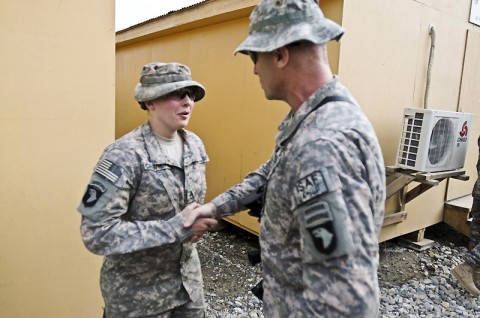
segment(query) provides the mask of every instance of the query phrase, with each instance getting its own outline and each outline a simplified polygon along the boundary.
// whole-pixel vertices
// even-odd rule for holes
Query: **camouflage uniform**
[[[377,238],[383,221],[386,186],[382,154],[373,128],[346,88],[334,77],[330,82],[317,89],[295,112],[291,112],[280,125],[275,150],[270,160],[246,177],[243,182],[215,198],[212,202],[217,208],[217,216],[225,216],[243,209],[248,196],[264,187],[264,205],[261,218],[260,239],[263,267],[264,317],[377,317],[379,309],[379,291],[377,273],[379,259]],[[344,32],[343,28],[324,17],[315,0],[262,0],[251,13],[249,35],[235,51],[240,53],[269,52],[298,41],[307,41],[321,46],[331,40],[339,40]],[[331,96],[337,97],[333,102]]]
[[[259,187],[265,186],[265,205],[262,213],[260,235],[264,283],[264,317],[378,317],[379,291],[377,275],[378,261],[378,237],[383,219],[385,194],[385,175],[382,154],[373,129],[359,107],[353,103],[341,102],[329,102],[306,117],[311,109],[326,97],[331,95],[344,96],[354,100],[346,88],[335,77],[332,82],[321,88],[306,101],[294,115],[287,116],[279,127],[275,151],[271,159],[254,172],[248,175],[243,182],[217,197],[212,201],[217,207],[218,216],[229,215],[244,208],[241,204],[242,199]]]
[[[466,260],[469,264],[475,268],[480,269],[480,135],[478,141],[479,156],[476,167],[477,169],[477,179],[472,192],[473,199],[473,203],[471,211],[473,216],[473,219],[471,224],[470,243],[470,251],[466,255]]]
[[[87,248],[93,253],[105,256],[101,271],[100,285],[105,303],[105,313],[107,317],[164,317],[161,314],[188,303],[197,309],[195,317],[204,317],[203,283],[199,258],[194,244],[182,243],[193,235],[193,229],[182,226],[185,218],[181,212],[189,203],[203,202],[206,190],[205,166],[208,159],[203,143],[194,133],[184,130],[177,130],[183,142],[183,168],[166,154],[165,146],[158,143],[148,121],[106,148],[95,169],[78,210],[82,215],[81,234]],[[139,85],[135,91],[136,100],[144,107],[143,102],[163,96],[179,88],[195,86],[200,100],[204,95],[204,90],[198,83],[191,81],[189,68],[175,63],[152,63],[144,67]]]

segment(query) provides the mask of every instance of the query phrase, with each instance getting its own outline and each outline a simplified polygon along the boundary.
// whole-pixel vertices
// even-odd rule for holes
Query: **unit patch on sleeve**
[[[95,172],[104,177],[108,180],[114,183],[119,179],[122,174],[122,169],[117,165],[108,160],[102,160],[98,165],[95,170]]]
[[[313,244],[314,242],[315,247],[320,253],[329,255],[336,249],[337,243],[337,239],[329,206],[327,202],[320,202],[305,211],[305,220],[306,228],[311,237]]]
[[[355,248],[351,223],[349,221],[350,216],[347,208],[340,178],[334,166],[325,166],[314,172],[312,172],[297,181],[292,189],[293,195],[292,204],[292,208],[297,215],[304,243],[304,256],[306,262],[316,262],[323,261],[351,253]]]
[[[88,186],[84,195],[82,199],[82,203],[86,206],[84,207],[90,207],[94,206],[101,196],[106,192],[107,188],[107,187],[100,182],[96,181],[92,181]]]

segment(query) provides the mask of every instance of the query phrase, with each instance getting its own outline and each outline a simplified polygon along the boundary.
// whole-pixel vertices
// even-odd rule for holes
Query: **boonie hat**
[[[134,92],[134,97],[140,104],[143,108],[143,103],[149,101],[159,98],[179,89],[188,87],[194,89],[195,101],[201,100],[205,95],[205,88],[197,82],[192,80],[190,69],[185,65],[178,63],[166,63],[154,62],[145,65],[142,70],[139,83],[136,86]]]
[[[333,21],[325,18],[316,1],[312,0],[262,0],[255,8],[250,16],[250,22],[249,35],[239,47],[235,50],[235,54],[239,52],[247,55],[248,51],[259,52],[269,52],[297,41],[304,40],[312,42],[316,44],[323,44],[334,39],[338,41],[344,33],[344,29]]]

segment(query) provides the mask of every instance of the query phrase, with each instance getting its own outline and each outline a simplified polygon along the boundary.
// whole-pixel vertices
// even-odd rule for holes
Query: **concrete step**
[[[464,235],[469,236],[470,234],[470,226],[472,218],[470,216],[471,207],[473,202],[473,198],[472,195],[468,195],[461,197],[447,201],[444,205],[444,217],[443,221]]]

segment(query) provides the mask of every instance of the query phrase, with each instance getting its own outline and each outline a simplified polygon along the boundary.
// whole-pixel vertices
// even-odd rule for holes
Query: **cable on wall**
[[[431,73],[433,65],[434,56],[435,48],[435,39],[436,37],[435,28],[433,24],[432,23],[429,27],[429,32],[431,39],[431,43],[429,59],[427,71],[426,86],[425,90],[424,103],[424,109],[428,109],[428,100],[430,85]]]

